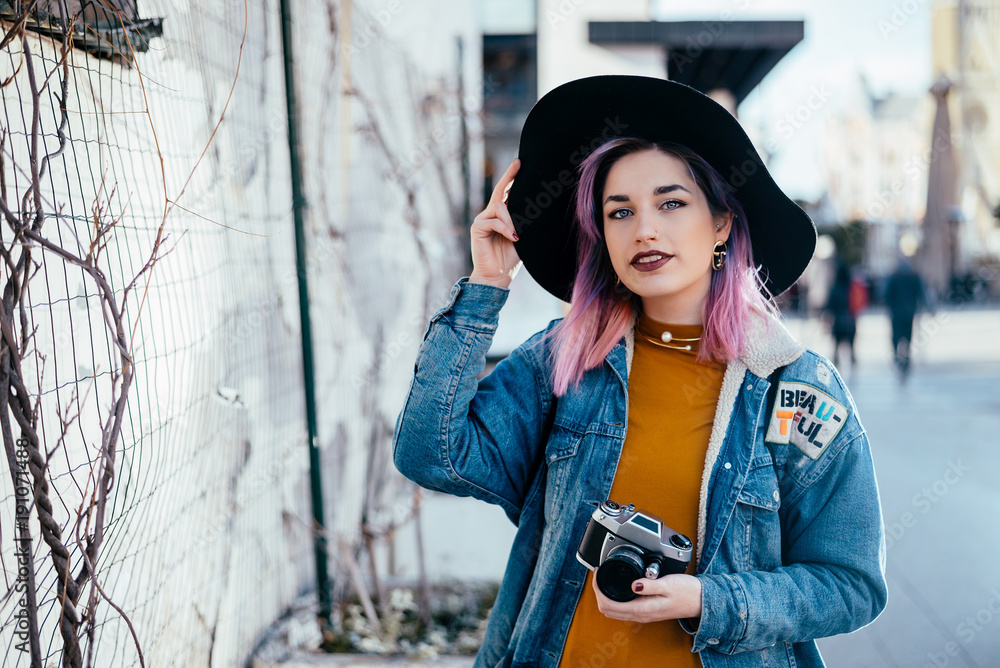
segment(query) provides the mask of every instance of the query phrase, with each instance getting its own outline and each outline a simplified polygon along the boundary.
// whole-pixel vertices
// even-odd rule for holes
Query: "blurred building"
[[[863,78],[859,78],[856,94],[860,103],[851,106],[851,111],[829,120],[825,129],[823,146],[824,166],[828,188],[826,198],[833,223],[844,224],[854,221],[867,221],[865,260],[865,268],[875,276],[885,276],[894,268],[899,252],[899,241],[906,234],[916,234],[918,223],[924,218],[927,195],[928,149],[934,106],[930,96],[910,97],[890,93],[882,97],[876,96]]]
[[[827,124],[824,142],[824,160],[828,186],[827,196],[837,222],[866,221],[865,266],[876,278],[892,270],[900,254],[900,246],[920,239],[919,268],[934,293],[946,295],[960,279],[1000,254],[1000,128],[1000,0],[936,0],[932,6],[932,87],[924,96],[908,97],[892,93],[878,98],[861,78],[858,85],[859,104]]]
[[[949,110],[956,161],[959,216],[955,218],[954,232],[957,249],[954,272],[961,275],[985,260],[1000,255],[1000,221],[996,216],[1000,202],[1000,0],[935,0],[932,5],[932,66],[934,79],[945,74],[954,84],[948,95]]]
[[[619,0],[613,3],[576,0],[479,0],[484,56],[484,130],[488,168],[506,166],[516,154],[520,128],[534,101],[546,92],[567,81],[600,74],[630,74],[666,78],[679,81],[711,95],[735,114],[737,105],[804,36],[804,21],[736,21],[728,10],[700,21],[653,20],[651,0]],[[488,176],[483,200],[487,200],[494,181]]]

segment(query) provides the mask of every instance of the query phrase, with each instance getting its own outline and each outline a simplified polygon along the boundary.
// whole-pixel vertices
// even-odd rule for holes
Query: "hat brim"
[[[814,254],[817,230],[807,214],[778,188],[739,122],[722,106],[697,90],[676,82],[644,76],[608,75],[578,79],[559,86],[540,98],[530,111],[522,128],[518,156],[522,160],[506,201],[519,239],[514,245],[526,269],[543,288],[564,301],[570,301],[576,270],[576,239],[572,216],[578,165],[602,142],[616,137],[635,136],[655,142],[673,142],[691,149],[717,170],[733,188],[746,214],[755,260],[766,288],[777,297],[799,278]]]

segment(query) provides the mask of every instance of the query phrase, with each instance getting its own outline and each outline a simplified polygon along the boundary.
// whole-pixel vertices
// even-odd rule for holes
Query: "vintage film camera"
[[[601,503],[591,516],[577,552],[577,559],[589,569],[594,570],[599,589],[610,599],[625,602],[637,597],[631,588],[632,582],[643,577],[654,579],[666,574],[684,572],[690,562],[693,545],[689,538],[666,526],[659,517],[636,509],[634,505],[622,506],[610,499]]]

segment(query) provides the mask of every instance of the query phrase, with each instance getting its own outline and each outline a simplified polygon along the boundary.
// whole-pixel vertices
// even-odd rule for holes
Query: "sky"
[[[826,120],[863,104],[861,77],[866,78],[871,89],[879,97],[891,92],[905,96],[924,96],[932,83],[930,0],[852,0],[801,2],[786,0],[724,0],[674,1],[660,0],[654,3],[654,17],[660,20],[717,20],[732,12],[732,20],[796,19],[805,21],[805,39],[783,58],[739,107],[739,120],[773,152],[769,165],[773,177],[790,197],[817,200],[823,193],[821,161],[822,129]]]

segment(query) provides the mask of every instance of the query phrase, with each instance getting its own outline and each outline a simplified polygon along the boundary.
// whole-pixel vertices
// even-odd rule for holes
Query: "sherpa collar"
[[[798,359],[806,349],[797,342],[778,318],[765,314],[759,314],[753,317],[747,332],[747,345],[743,355],[738,360],[743,366],[743,370],[748,369],[756,375],[763,378],[768,376],[779,367],[784,366]],[[634,350],[634,327],[638,321],[639,313],[637,309],[633,311],[633,326],[625,333],[626,359],[626,372],[630,373]]]
[[[697,548],[697,560],[701,558],[702,549],[706,536],[706,518],[709,480],[714,466],[722,447],[737,398],[747,370],[762,378],[767,378],[773,371],[798,359],[805,350],[791,335],[780,320],[770,315],[762,314],[752,318],[748,333],[744,355],[728,364],[724,375],[704,465],[699,502]],[[625,334],[626,354],[626,372],[630,374],[634,350],[634,326],[638,319],[638,310],[633,313],[633,326]]]

